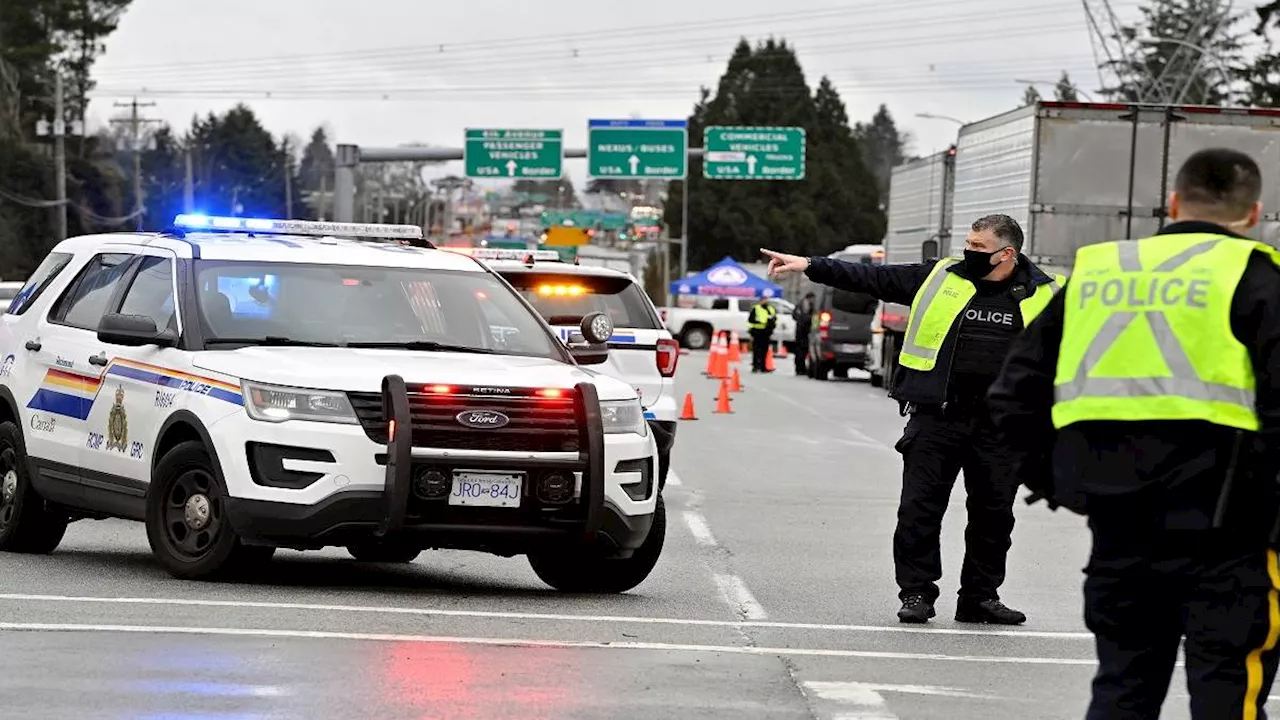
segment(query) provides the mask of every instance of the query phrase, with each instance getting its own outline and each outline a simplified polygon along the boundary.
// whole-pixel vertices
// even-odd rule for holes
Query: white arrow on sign
[[[633,175],[637,174],[640,159],[634,154],[630,156],[628,161],[630,165],[631,173]]]
[[[506,163],[506,167],[510,176],[514,176],[518,164],[514,160],[510,160]]]
[[[746,161],[748,168],[748,174],[754,174],[754,172],[757,161],[756,157],[753,155],[747,155]]]

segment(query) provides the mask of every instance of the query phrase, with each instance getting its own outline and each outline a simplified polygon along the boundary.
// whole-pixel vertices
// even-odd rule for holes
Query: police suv
[[[678,407],[674,379],[679,357],[679,345],[664,326],[651,300],[632,275],[617,270],[562,262],[559,253],[549,250],[464,249],[451,249],[483,260],[507,280],[536,308],[562,339],[567,339],[587,315],[598,312],[607,313],[615,329],[608,342],[610,351],[608,361],[600,366],[602,372],[629,384],[639,393],[645,416],[656,439],[659,453],[659,488],[664,488],[677,427]]]
[[[58,244],[14,299],[0,325],[0,550],[46,553],[57,547],[70,520],[113,517],[142,521],[156,559],[178,578],[202,578],[265,562],[277,547],[307,549],[344,545],[357,560],[407,563],[427,548],[472,549],[508,556],[525,554],[541,580],[564,591],[623,592],[642,582],[657,562],[665,535],[665,512],[656,482],[657,447],[634,388],[584,366],[608,362],[609,316],[590,313],[572,336],[562,341],[523,298],[481,261],[432,248],[417,227],[179,216],[169,232],[81,236]]]

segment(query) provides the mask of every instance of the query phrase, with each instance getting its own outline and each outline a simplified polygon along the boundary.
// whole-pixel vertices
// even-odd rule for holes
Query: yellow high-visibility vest
[[[940,350],[956,321],[977,291],[973,282],[946,270],[962,258],[951,257],[939,260],[913,299],[899,360],[900,364],[911,369],[926,372],[933,370]],[[1034,293],[1020,301],[1019,307],[1024,327],[1046,308],[1055,293],[1061,288],[1065,277],[1054,274],[1051,282],[1037,287]]]
[[[769,319],[776,316],[776,308],[768,304],[762,306],[758,304],[751,307],[749,322],[749,328],[757,330],[766,328],[768,324]]]
[[[1055,379],[1054,426],[1060,428],[1083,421],[1199,420],[1245,430],[1259,429],[1255,408],[1255,381],[1248,349],[1234,336],[1229,315],[1234,294],[1253,251],[1263,251],[1280,265],[1280,255],[1263,243],[1214,234],[1190,233],[1158,236],[1135,241],[1106,242],[1079,248],[1065,298],[1063,331]]]

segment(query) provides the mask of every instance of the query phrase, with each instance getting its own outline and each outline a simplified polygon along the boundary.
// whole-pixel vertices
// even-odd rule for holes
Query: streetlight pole
[[[968,124],[964,121],[953,117],[926,113],[916,113],[916,117],[921,118],[943,120],[953,122],[961,126]]]

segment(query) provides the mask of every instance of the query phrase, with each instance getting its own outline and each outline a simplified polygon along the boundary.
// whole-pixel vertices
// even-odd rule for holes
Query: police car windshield
[[[643,290],[626,277],[580,275],[564,273],[544,273],[518,271],[504,273],[504,277],[526,298],[551,325],[574,326],[579,324],[584,316],[593,312],[603,312],[609,315],[615,327],[631,329],[660,329],[662,325],[651,309]]]
[[[237,345],[292,346],[349,346],[492,353],[561,359],[565,357],[537,317],[494,277],[486,273],[407,268],[196,260],[198,310],[207,348],[223,349]]]

